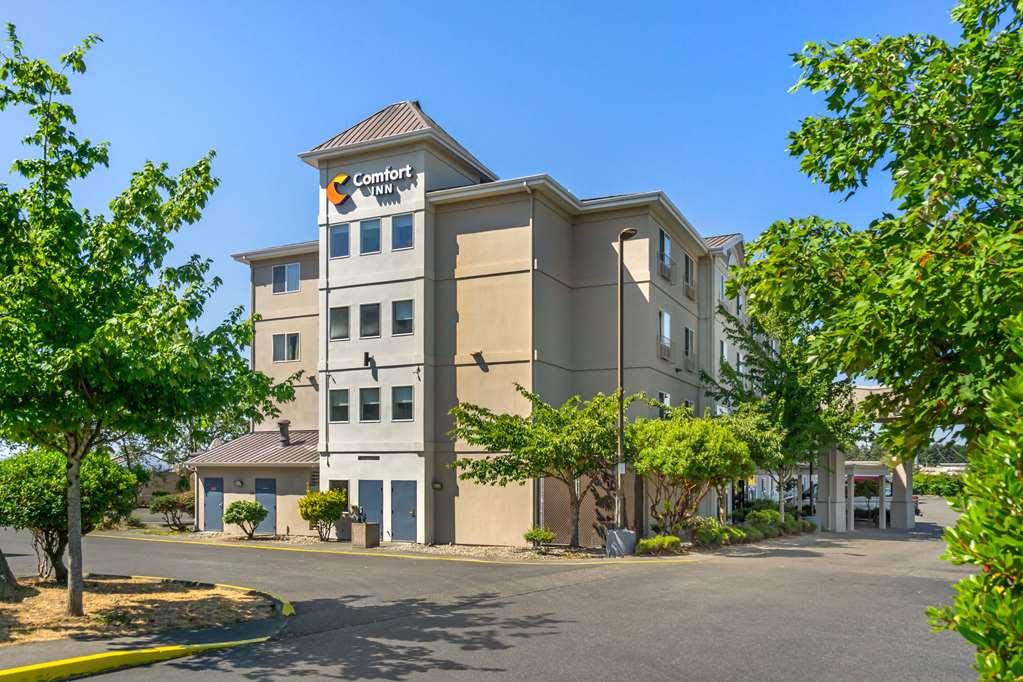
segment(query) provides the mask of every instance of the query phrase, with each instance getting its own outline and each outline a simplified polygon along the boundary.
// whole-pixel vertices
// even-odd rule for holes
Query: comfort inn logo
[[[342,186],[350,179],[347,174],[342,172],[333,177],[328,183],[326,189],[328,200],[337,207],[344,203],[348,198],[348,194],[342,192]]]

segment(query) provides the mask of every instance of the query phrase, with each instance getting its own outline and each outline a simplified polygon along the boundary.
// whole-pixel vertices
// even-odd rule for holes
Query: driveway
[[[923,610],[948,598],[951,584],[968,571],[940,561],[940,527],[955,518],[941,499],[927,499],[919,528],[911,533],[863,530],[851,535],[824,534],[700,555],[695,563],[659,564],[566,565],[555,563],[509,565],[332,555],[91,537],[86,542],[87,570],[162,575],[243,584],[279,592],[293,601],[298,613],[274,641],[240,650],[191,658],[102,677],[113,680],[178,680],[202,673],[204,680],[255,680],[301,677],[312,679],[514,679],[861,680],[866,679],[959,680],[972,678],[972,651],[955,633],[930,633]],[[23,536],[0,531],[0,543],[18,573],[32,572],[35,560]]]

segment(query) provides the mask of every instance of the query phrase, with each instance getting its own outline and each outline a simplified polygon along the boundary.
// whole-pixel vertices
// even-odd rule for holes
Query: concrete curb
[[[167,539],[100,533],[92,533],[90,537],[119,540],[177,544],[228,549],[277,551],[285,552],[411,560],[422,561],[440,561],[492,565],[565,566],[635,565],[654,564],[682,564],[699,562],[699,558],[655,558],[635,556],[606,559],[569,559],[544,561],[527,559],[515,560],[484,559],[468,557],[406,553],[324,549],[299,546],[275,546],[242,542],[234,543]]]
[[[141,666],[210,651],[230,648],[269,641],[271,635],[256,638],[194,644],[170,645],[103,652],[65,659],[61,659],[0,670],[0,682],[45,682],[85,676],[121,669]],[[278,616],[289,617],[296,613],[291,601],[273,593],[248,587],[222,583],[212,583],[153,576],[88,573],[84,578],[103,579],[143,579],[178,583],[199,587],[219,587],[262,596],[274,602]]]
[[[105,672],[155,663],[214,650],[229,648],[268,641],[269,636],[254,639],[187,645],[172,645],[142,649],[106,652],[0,670],[0,680],[15,682],[40,682],[92,675]]]

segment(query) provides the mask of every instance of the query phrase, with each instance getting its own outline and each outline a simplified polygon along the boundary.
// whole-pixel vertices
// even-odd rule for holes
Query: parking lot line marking
[[[378,552],[351,550],[319,549],[300,547],[273,546],[249,543],[230,544],[213,542],[136,537],[112,534],[94,533],[92,537],[121,540],[177,544],[228,549],[249,549],[318,554],[432,561],[441,561],[497,565],[548,565],[552,566],[563,565],[585,566],[590,565],[629,565],[698,563],[698,559],[689,557],[661,558],[583,559],[579,560],[547,561],[522,561],[482,559],[476,558]]]

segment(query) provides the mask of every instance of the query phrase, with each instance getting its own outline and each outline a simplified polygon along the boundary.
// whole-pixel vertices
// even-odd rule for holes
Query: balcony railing
[[[672,343],[670,338],[662,336],[659,336],[657,346],[658,357],[663,360],[671,362],[673,353],[673,348]]]
[[[658,253],[658,271],[661,277],[674,284],[676,280],[676,270],[677,272],[676,262],[668,255],[664,253]]]

